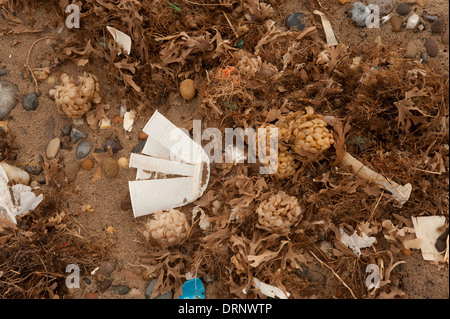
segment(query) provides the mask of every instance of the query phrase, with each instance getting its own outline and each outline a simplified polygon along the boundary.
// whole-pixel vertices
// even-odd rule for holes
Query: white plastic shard
[[[321,12],[317,10],[316,9],[313,13],[320,16],[323,27],[326,37],[327,45],[330,46],[337,45],[338,43],[335,36],[330,22],[326,16]]]
[[[288,299],[290,295],[289,291],[285,294],[280,288],[261,282],[258,278],[253,278],[254,285],[256,289],[259,289],[261,293],[269,297],[273,298],[277,297],[281,299]]]
[[[126,54],[129,55],[131,51],[131,46],[132,42],[130,37],[126,34],[119,30],[109,26],[106,26],[106,27],[108,31],[112,36],[115,42],[121,46]]]
[[[441,235],[442,231],[438,231],[445,226],[446,219],[445,216],[421,216],[419,217],[412,217],[414,228],[416,234],[416,238],[420,240],[420,247],[424,260],[432,261],[437,262],[444,262],[444,253],[439,253],[435,246],[437,238]]]
[[[195,142],[183,131],[157,111],[156,111],[143,129],[148,137],[141,154],[131,153],[129,167],[137,169],[136,180],[129,182],[129,188],[134,217],[138,217],[154,213],[159,210],[165,210],[182,206],[191,203],[202,196],[209,182],[210,170],[210,161],[208,156],[201,146]]]
[[[9,188],[8,184],[9,180],[7,174],[1,165],[0,168],[0,218],[10,219],[12,222],[17,223],[16,216],[28,213],[31,210],[35,209],[43,199],[43,195],[36,196],[32,191],[31,187],[21,184],[16,184]]]
[[[361,254],[361,248],[367,248],[372,246],[376,239],[375,237],[370,237],[368,236],[364,233],[362,233],[362,237],[357,234],[356,231],[350,236],[346,234],[344,230],[341,228],[339,228],[341,236],[341,242],[346,246],[351,249],[356,256],[360,256]]]

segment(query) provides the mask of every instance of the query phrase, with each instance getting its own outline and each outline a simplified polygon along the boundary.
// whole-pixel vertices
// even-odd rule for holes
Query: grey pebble
[[[61,133],[62,138],[63,136],[67,136],[71,133],[72,127],[70,125],[66,125],[62,128]]]
[[[293,29],[295,31],[302,31],[305,27],[305,23],[306,15],[302,13],[297,12],[291,14],[287,17],[285,22],[286,26],[289,30]]]
[[[6,69],[0,69],[0,76],[4,76],[8,74],[9,74],[10,71]]]
[[[37,94],[31,93],[33,94],[27,94],[24,98],[23,102],[22,103],[23,108],[27,111],[33,111],[37,108],[39,103],[38,98],[36,95]]]
[[[157,279],[155,279],[151,281],[150,282],[146,288],[145,293],[145,295],[146,299],[150,299],[152,293],[154,289],[157,282]],[[165,294],[156,296],[154,299],[173,299],[173,295],[172,291],[170,291],[166,293]]]
[[[106,279],[101,281],[98,283],[98,289],[102,292],[106,291],[112,284],[112,280],[110,279]]]
[[[438,17],[437,15],[433,14],[434,15],[430,14],[428,14],[425,10],[422,14],[422,18],[427,21],[432,22],[434,22]]]
[[[139,142],[140,143],[136,145],[131,151],[133,153],[141,153],[145,145],[146,141],[147,140],[143,140]]]
[[[76,143],[81,139],[86,139],[88,136],[88,134],[78,129],[74,128],[72,128],[70,132],[71,139],[72,143]]]
[[[431,28],[432,32],[436,33],[440,33],[444,32],[445,28],[445,23],[444,19],[441,18],[436,20],[431,24]]]
[[[110,290],[111,292],[120,295],[125,295],[129,293],[130,292],[130,288],[128,286],[122,285],[114,285],[116,286],[112,286]]]
[[[88,285],[92,284],[91,283],[91,280],[89,278],[85,277],[81,279]]]
[[[428,59],[427,61],[427,54],[425,52],[421,52],[420,55],[421,63],[427,63]]]
[[[37,163],[29,163],[25,165],[25,171],[32,175],[39,175],[42,171],[43,170],[42,165],[41,165]]]
[[[112,137],[109,137],[106,141],[104,145],[104,150],[106,151],[108,150],[108,146],[110,146],[114,154],[115,153],[116,153],[122,149],[124,149],[123,148],[120,142],[116,139]]]
[[[84,140],[80,142],[76,150],[76,158],[79,159],[85,158],[90,152],[92,148],[92,146],[90,142],[86,140]]]
[[[3,120],[11,111],[17,105],[18,101],[16,98],[16,96],[19,92],[17,85],[9,81],[5,80],[0,80],[0,120]]]

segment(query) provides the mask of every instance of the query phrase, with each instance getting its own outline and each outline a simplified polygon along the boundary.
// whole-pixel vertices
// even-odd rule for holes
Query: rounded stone
[[[150,298],[155,287],[157,282],[157,279],[155,279],[151,281],[150,282],[146,288],[145,291],[145,295],[146,299],[150,299]],[[173,299],[173,295],[172,291],[170,291],[162,295],[161,294],[155,297],[154,299]]]
[[[441,39],[442,44],[447,45],[449,44],[449,30],[448,30],[442,34]]]
[[[98,283],[98,289],[102,292],[106,291],[112,284],[112,280],[110,279],[106,279],[101,281]]]
[[[90,152],[92,148],[92,146],[90,142],[86,140],[80,142],[76,150],[76,158],[78,159],[82,159],[86,157]]]
[[[417,47],[414,42],[408,42],[405,49],[404,57],[410,59],[414,59],[417,55]]]
[[[424,45],[428,55],[431,57],[435,57],[438,55],[439,51],[438,45],[437,44],[434,40],[430,38],[426,38],[425,40],[425,44]]]
[[[74,182],[76,179],[77,175],[79,171],[79,167],[80,167],[78,163],[70,163],[66,165],[65,166],[64,171],[66,176],[69,181]]]
[[[119,171],[119,166],[116,160],[112,158],[107,158],[103,160],[102,165],[103,172],[105,176],[109,178],[113,178],[117,176]]]
[[[305,27],[305,19],[307,18],[305,14],[298,12],[288,15],[285,21],[286,27],[290,30],[298,31],[302,31]]]
[[[397,10],[396,10],[399,15],[407,15],[411,10],[411,9],[409,5],[405,3],[402,3],[397,6]]]
[[[126,211],[132,209],[132,205],[130,195],[127,195],[121,200],[120,205],[121,210]]]
[[[72,143],[76,143],[80,140],[82,139],[86,139],[88,136],[88,134],[78,129],[74,128],[72,128],[70,132],[71,139]]]
[[[196,94],[195,83],[192,79],[185,79],[187,80],[183,80],[180,85],[180,93],[184,99],[188,101],[194,98]]]
[[[444,32],[445,28],[445,24],[444,20],[445,19],[439,18],[431,24],[431,28],[432,32],[436,33],[440,33]]]
[[[366,1],[367,5],[373,4],[371,5],[376,5],[378,6],[380,15],[383,16],[389,14],[394,8],[397,2],[397,0],[368,0]]]
[[[111,147],[113,153],[116,153],[122,149],[124,149],[123,148],[120,142],[116,139],[112,137],[109,137],[105,142],[104,146],[104,150],[106,151],[108,150],[108,146]]]
[[[428,59],[427,54],[425,52],[421,52],[420,55],[421,63],[427,63]]]
[[[116,268],[116,264],[114,262],[110,261],[104,261],[99,267],[99,273],[107,277],[110,277]]]
[[[435,20],[439,17],[437,15],[433,14],[428,14],[425,10],[422,14],[422,18],[427,21],[432,22],[437,21]]]
[[[130,292],[130,288],[128,286],[122,285],[114,285],[116,286],[112,286],[110,290],[113,294],[121,295],[125,295],[129,293]]]
[[[366,26],[366,21],[367,17],[371,14],[371,10],[361,2],[355,2],[350,8],[348,14],[350,18],[355,24],[355,25],[359,27],[363,27]]]
[[[67,136],[71,133],[72,127],[70,125],[66,125],[62,128],[61,133],[61,135],[62,137]]]
[[[52,159],[55,158],[59,150],[61,140],[58,138],[54,138],[49,142],[46,153],[48,159]]]
[[[25,165],[25,171],[32,175],[39,175],[42,171],[43,170],[42,165],[41,165],[37,163],[29,163]]]
[[[400,16],[396,15],[395,15],[391,17],[390,21],[392,28],[393,31],[396,32],[400,32],[402,28],[403,24],[403,20]]]
[[[0,120],[3,120],[11,111],[17,105],[18,101],[16,98],[16,96],[19,92],[17,85],[9,81],[5,80],[0,80]]]
[[[94,164],[94,160],[90,158],[86,158],[81,164],[81,166],[84,170],[88,171],[92,169],[93,168],[95,163]]]
[[[36,95],[37,94],[27,94],[24,98],[23,102],[22,103],[23,108],[27,111],[32,111],[37,109],[39,103],[38,98]]]

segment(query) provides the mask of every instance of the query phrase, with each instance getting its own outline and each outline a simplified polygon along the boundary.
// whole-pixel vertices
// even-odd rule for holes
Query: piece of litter
[[[91,273],[91,275],[95,275],[95,274],[99,269],[99,267],[96,267]]]
[[[327,44],[328,46],[337,45],[338,43],[335,37],[334,32],[332,28],[331,24],[327,17],[321,12],[317,10],[316,9],[313,13],[320,16],[323,27],[326,37]]]
[[[124,113],[123,127],[127,132],[131,132],[132,128],[136,116],[136,112],[135,110],[131,110],[129,111]]]
[[[277,287],[267,284],[262,282],[256,278],[252,278],[256,289],[259,289],[261,293],[269,297],[273,298],[277,297],[281,299],[288,299],[290,295],[289,291],[285,294],[282,290]]]
[[[115,42],[121,46],[126,54],[129,55],[131,51],[131,46],[132,42],[130,37],[126,34],[119,30],[109,26],[106,27],[106,28],[112,36]],[[122,53],[120,52],[117,54],[119,55]]]
[[[182,295],[178,297],[180,298],[178,299],[205,299],[205,290],[202,282],[199,278],[195,278],[185,282],[182,287]]]
[[[341,236],[341,240],[340,238],[341,243],[342,243],[353,251],[355,255],[360,256],[361,254],[361,248],[367,248],[372,246],[376,239],[375,237],[370,237],[365,234],[366,233],[362,233],[362,237],[358,235],[356,231],[350,236],[345,233],[345,231],[341,228],[339,228]]]
[[[422,254],[424,260],[438,262],[444,262],[444,253],[439,253],[435,246],[436,240],[442,233],[441,229],[443,229],[445,224],[446,220],[445,216],[423,216],[419,217],[412,217],[412,220],[416,234],[416,238],[420,240],[419,246],[421,250]]]
[[[23,215],[36,208],[43,199],[43,195],[36,196],[32,191],[31,187],[21,184],[17,184],[9,188],[8,185],[9,180],[2,166],[0,166],[0,218],[4,218],[12,220],[17,225],[16,216]]]
[[[210,172],[210,159],[201,146],[195,142],[182,130],[172,123],[160,113],[156,111],[142,130],[148,135],[141,154],[132,153],[130,157],[129,168],[137,168],[136,180],[129,182],[130,195],[134,217],[151,214],[160,210],[165,210],[186,205],[201,197],[208,185]],[[168,177],[168,175],[176,175],[176,177]]]
[[[198,206],[195,206],[192,211],[192,224],[197,216],[197,213],[200,213],[199,222],[199,227],[204,231],[208,230],[211,228],[210,219],[205,213],[203,209]]]

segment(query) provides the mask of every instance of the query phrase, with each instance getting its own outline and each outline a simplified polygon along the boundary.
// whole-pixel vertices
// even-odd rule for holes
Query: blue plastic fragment
[[[199,278],[195,278],[185,282],[182,287],[182,295],[178,297],[180,298],[178,299],[205,299],[205,291],[204,286],[200,279]]]

